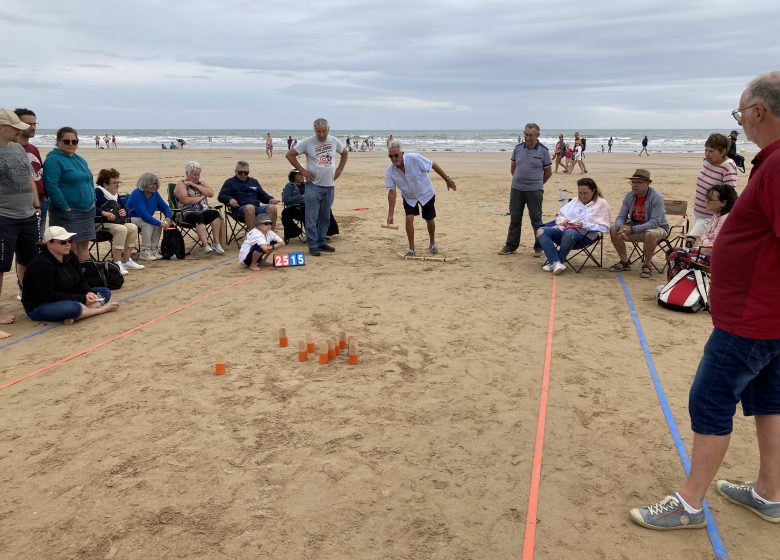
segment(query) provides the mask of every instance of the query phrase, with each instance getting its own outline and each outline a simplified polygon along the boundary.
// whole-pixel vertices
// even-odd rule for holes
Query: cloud
[[[340,99],[333,101],[334,105],[344,107],[354,107],[416,111],[430,111],[459,112],[470,111],[469,107],[452,103],[448,101],[439,101],[405,97],[379,97],[370,99]]]

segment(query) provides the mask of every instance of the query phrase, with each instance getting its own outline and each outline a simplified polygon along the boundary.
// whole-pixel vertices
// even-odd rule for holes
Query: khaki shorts
[[[644,237],[647,232],[651,233],[656,243],[657,242],[663,239],[665,239],[669,236],[669,232],[662,228],[654,228],[641,233],[631,234],[628,238],[629,241],[634,242],[644,242]]]

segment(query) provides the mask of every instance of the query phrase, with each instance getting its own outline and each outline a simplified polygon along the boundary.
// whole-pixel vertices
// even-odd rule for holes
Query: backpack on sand
[[[184,240],[182,235],[178,229],[174,228],[169,228],[163,230],[160,252],[164,259],[168,260],[172,259],[176,259],[180,260],[185,258],[186,254]]]
[[[665,285],[661,288],[657,296],[658,305],[673,310],[694,313],[702,309],[709,310],[709,274],[697,269],[684,269],[679,272]]]
[[[115,263],[107,261],[90,261],[81,262],[82,272],[87,282],[90,287],[105,287],[115,291],[123,286],[124,278],[120,271],[119,267]]]

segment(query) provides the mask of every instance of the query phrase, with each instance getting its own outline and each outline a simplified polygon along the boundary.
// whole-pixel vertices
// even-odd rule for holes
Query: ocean
[[[180,139],[186,140],[186,147],[204,149],[223,149],[252,148],[265,150],[265,133],[271,132],[274,142],[274,150],[287,150],[286,137],[301,139],[312,134],[312,130],[303,130],[173,129],[167,130],[141,129],[101,130],[81,129],[79,134],[83,149],[95,148],[94,136],[116,135],[118,148],[158,148]],[[373,136],[376,149],[384,148],[386,138],[390,134],[402,142],[406,151],[433,152],[491,152],[512,151],[522,130],[333,130],[330,132],[343,141],[349,136],[354,144],[357,138],[360,146],[363,140]],[[639,152],[644,134],[649,138],[648,149],[652,152],[675,153],[703,153],[704,143],[710,132],[720,132],[727,135],[730,130],[692,129],[650,129],[644,130],[622,129],[579,129],[580,134],[587,139],[587,152],[606,150],[608,139],[613,136],[613,152]],[[567,143],[573,143],[574,130],[558,129],[543,132],[539,140],[551,149],[555,146],[559,134],[563,133]],[[53,147],[56,131],[40,129],[33,143],[41,147]],[[739,147],[751,152],[757,152],[758,148],[740,135]]]

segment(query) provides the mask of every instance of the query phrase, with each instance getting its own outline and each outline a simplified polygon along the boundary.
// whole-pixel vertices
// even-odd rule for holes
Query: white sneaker
[[[542,269],[546,272],[551,272],[553,271],[554,263],[548,263],[544,265],[543,265]]]
[[[144,265],[135,262],[132,258],[128,258],[128,262],[122,263],[124,265],[125,269],[132,270],[141,270],[145,268]]]
[[[205,245],[203,248],[205,254],[208,254],[216,251],[215,250],[211,245]]]
[[[553,264],[552,272],[554,275],[558,275],[565,271],[567,267],[566,266],[566,265],[560,262],[557,262]]]
[[[121,275],[126,275],[128,274],[128,270],[127,270],[124,265],[121,261],[117,263],[116,263],[120,271]]]
[[[163,257],[159,250],[160,249],[155,249],[151,250],[153,257],[154,255],[155,260],[159,260],[163,259]]]
[[[221,255],[226,253],[223,247],[219,243],[215,243],[211,245],[211,246],[216,253]]]
[[[157,259],[157,258],[151,250],[142,250],[139,257],[141,260],[152,261],[158,260]]]

